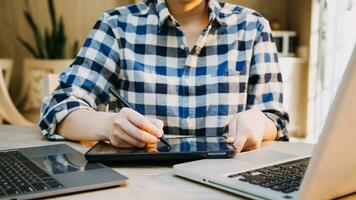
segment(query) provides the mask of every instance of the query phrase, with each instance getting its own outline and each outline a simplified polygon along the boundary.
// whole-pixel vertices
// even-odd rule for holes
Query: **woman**
[[[282,80],[278,64],[277,52],[273,42],[268,22],[256,12],[246,8],[225,3],[219,3],[215,0],[148,0],[141,3],[115,9],[104,13],[97,22],[72,65],[61,74],[59,87],[43,103],[40,125],[43,134],[49,139],[59,139],[63,137],[73,140],[109,140],[114,146],[130,148],[158,142],[158,138],[163,134],[200,135],[223,135],[228,126],[228,137],[227,142],[232,144],[240,151],[258,148],[264,140],[288,140],[286,126],[288,122],[288,116],[283,109]],[[125,108],[119,110],[120,105],[108,93],[109,87],[114,87],[136,110]]]

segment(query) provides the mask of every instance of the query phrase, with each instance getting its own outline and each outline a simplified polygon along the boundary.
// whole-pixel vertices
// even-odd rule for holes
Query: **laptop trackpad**
[[[275,151],[269,150],[254,150],[256,151],[252,151],[244,153],[238,154],[235,158],[235,159],[253,164],[260,165],[264,165],[281,161],[288,160],[292,158],[296,158],[297,156],[298,155],[289,154]]]

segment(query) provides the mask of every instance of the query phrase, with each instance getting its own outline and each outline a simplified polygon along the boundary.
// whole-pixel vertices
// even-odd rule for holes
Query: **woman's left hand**
[[[239,113],[232,118],[229,123],[229,131],[227,141],[227,143],[232,145],[236,148],[238,153],[242,151],[247,151],[259,148],[264,140],[265,133],[272,130],[266,130],[266,128],[270,127],[272,122],[274,127],[273,134],[275,139],[277,133],[276,129],[272,121],[268,118],[266,116],[263,112],[257,109],[251,109],[243,112]]]

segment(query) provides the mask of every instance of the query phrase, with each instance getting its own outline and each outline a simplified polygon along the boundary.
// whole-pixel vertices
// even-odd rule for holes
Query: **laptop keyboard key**
[[[5,190],[6,194],[11,195],[18,194],[22,193],[20,191],[13,187],[9,189],[7,189]]]
[[[249,171],[241,173],[237,173],[227,176],[230,178],[238,178],[239,181],[246,182],[266,188],[269,188],[276,191],[280,191],[284,193],[290,193],[298,190],[300,185],[306,169],[308,165],[310,158],[302,159],[280,164]]]
[[[32,187],[28,186],[21,186],[23,187],[19,187],[19,188],[22,192],[23,193],[35,191]]]
[[[36,188],[36,190],[45,190],[49,189],[48,186],[43,183],[36,183],[31,185],[34,185],[32,186]]]
[[[286,189],[289,187],[286,185],[275,185],[271,187],[272,190],[281,191]]]

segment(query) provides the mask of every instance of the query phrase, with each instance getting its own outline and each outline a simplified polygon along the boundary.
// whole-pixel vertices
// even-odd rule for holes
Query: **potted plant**
[[[62,16],[57,17],[53,0],[47,0],[48,8],[51,25],[51,29],[45,28],[41,30],[33,17],[28,0],[25,1],[26,7],[23,13],[27,23],[31,29],[35,43],[33,46],[18,35],[18,40],[22,45],[25,48],[32,54],[33,58],[24,59],[24,77],[19,100],[23,107],[23,112],[32,112],[36,117],[40,107],[42,98],[43,80],[46,75],[53,73],[58,74],[63,71],[66,67],[70,65],[78,50],[78,41],[75,41],[71,48],[70,54],[66,53],[67,39],[65,32],[64,24]]]

